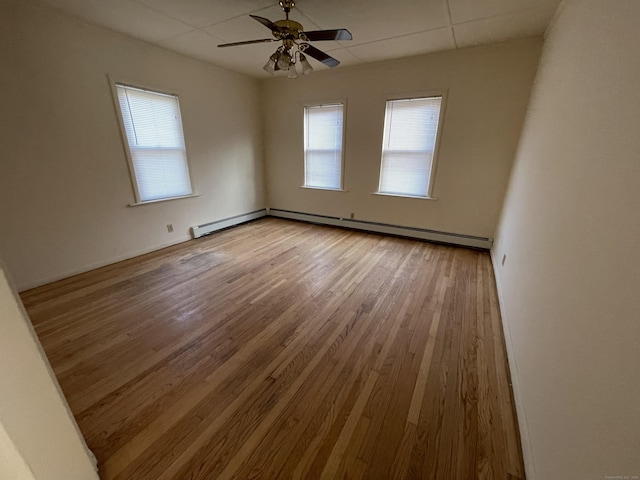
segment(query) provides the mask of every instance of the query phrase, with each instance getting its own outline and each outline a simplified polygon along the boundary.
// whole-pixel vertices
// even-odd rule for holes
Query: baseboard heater
[[[248,213],[234,216],[201,225],[191,227],[193,238],[198,238],[223,229],[231,227],[253,220],[263,217],[267,215],[267,209],[261,209]]]
[[[312,223],[329,225],[353,229],[399,236],[420,239],[435,242],[477,248],[486,250],[490,250],[494,239],[424,229],[357,220],[276,209],[271,208],[266,210],[269,216],[298,220]]]

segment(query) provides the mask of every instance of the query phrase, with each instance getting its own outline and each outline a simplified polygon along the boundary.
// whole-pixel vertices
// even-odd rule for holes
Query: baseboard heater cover
[[[441,243],[457,245],[489,250],[493,243],[493,239],[424,229],[408,227],[365,221],[313,214],[270,208],[268,211],[268,215],[276,217],[298,220],[312,223],[329,225],[379,233],[394,235],[431,241]]]
[[[238,215],[231,217],[204,224],[191,227],[193,238],[198,238],[220,230],[244,223],[253,220],[263,217],[267,215],[266,209],[261,209],[250,213]]]

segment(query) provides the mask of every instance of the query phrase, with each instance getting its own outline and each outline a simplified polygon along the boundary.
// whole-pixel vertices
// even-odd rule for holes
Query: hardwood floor
[[[490,258],[484,252],[268,218],[25,292],[23,301],[85,438],[98,459],[101,478],[134,480],[338,478],[399,479],[523,479],[524,475]]]

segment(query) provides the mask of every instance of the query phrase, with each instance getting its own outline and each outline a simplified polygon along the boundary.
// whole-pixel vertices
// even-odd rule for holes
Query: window
[[[407,99],[387,101],[386,107],[380,179],[378,193],[406,196],[421,197],[428,197],[431,189],[431,180],[442,99],[441,95],[436,97]]]
[[[344,104],[332,104],[305,107],[304,112],[305,123],[304,135],[305,177],[304,186],[315,188],[341,190],[342,186],[342,166],[343,120]]]
[[[123,127],[127,139],[129,159],[138,203],[191,195],[192,191],[183,135],[178,97],[174,95],[166,94],[120,84],[115,84]]]

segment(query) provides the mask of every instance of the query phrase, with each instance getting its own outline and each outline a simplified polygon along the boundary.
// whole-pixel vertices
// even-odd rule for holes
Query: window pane
[[[305,186],[312,186],[320,188],[337,189],[341,187],[340,183],[341,169],[341,154],[339,151],[315,150],[307,150],[306,155],[305,182]]]
[[[342,185],[342,153],[343,119],[343,104],[336,105],[326,105],[310,107],[305,107],[305,186],[332,189],[340,189]]]
[[[379,192],[394,194],[427,197],[429,190],[442,96],[428,98],[388,101],[386,107],[385,122]]]
[[[179,102],[176,96],[152,92],[117,84],[116,87],[136,182],[139,194],[139,201],[148,201],[192,194],[180,115]]]
[[[190,187],[189,174],[184,150],[158,149],[135,149],[131,151],[135,174],[138,181],[140,200],[145,201],[188,195],[192,193]]]
[[[407,153],[399,151],[388,151],[383,154],[382,165],[382,169],[385,173],[380,180],[380,192],[403,195],[427,196],[428,192],[429,177],[431,169],[431,155],[426,156],[421,153]]]

